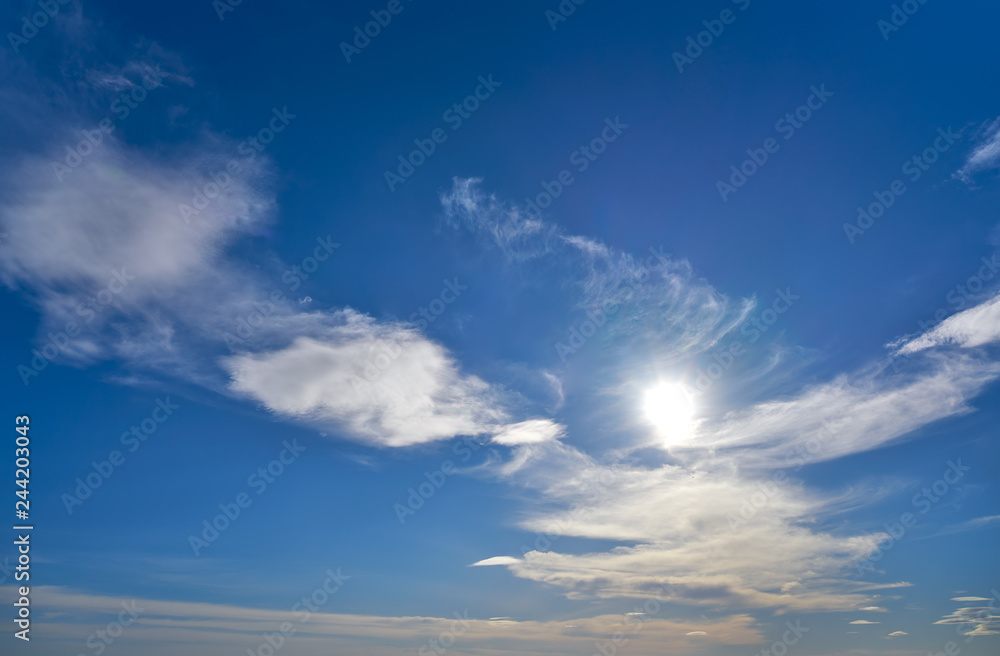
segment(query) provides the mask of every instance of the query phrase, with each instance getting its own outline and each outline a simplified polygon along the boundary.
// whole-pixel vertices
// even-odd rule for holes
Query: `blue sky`
[[[8,418],[31,416],[32,645],[5,633],[4,654],[214,654],[658,654],[995,654],[1000,643],[1000,597],[997,421],[1000,417],[1000,102],[994,4],[924,2],[799,5],[746,0],[697,3],[336,3],[54,2],[5,5],[0,53],[0,278],[5,315],[2,383]],[[14,547],[0,551],[0,586],[12,604]]]

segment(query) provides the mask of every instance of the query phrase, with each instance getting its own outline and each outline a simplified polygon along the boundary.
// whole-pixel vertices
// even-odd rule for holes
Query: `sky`
[[[606,2],[577,0],[467,4],[402,0],[330,3],[209,1],[162,3],[38,0],[0,8],[0,298],[4,313],[0,374],[8,434],[1,471],[16,481],[19,456],[30,460],[29,483],[5,483],[8,504],[30,500],[29,517],[11,519],[0,554],[4,654],[476,655],[989,656],[1000,650],[1000,443],[1000,114],[995,3]],[[28,535],[27,566],[14,544]]]

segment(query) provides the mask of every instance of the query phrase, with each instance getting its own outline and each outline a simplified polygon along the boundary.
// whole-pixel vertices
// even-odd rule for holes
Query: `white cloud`
[[[513,424],[506,427],[494,436],[492,441],[501,445],[512,446],[527,444],[535,444],[560,439],[565,431],[565,427],[545,419],[535,419]]]
[[[504,556],[494,557],[485,559],[471,564],[470,567],[501,566],[517,564],[519,562],[516,558]]]
[[[701,422],[690,439],[670,448],[669,464],[648,467],[604,464],[561,440],[517,446],[507,461],[494,464],[498,475],[539,490],[544,503],[520,523],[523,529],[547,536],[567,536],[615,541],[621,545],[589,554],[534,551],[504,564],[517,576],[551,585],[572,598],[645,597],[669,585],[680,603],[699,605],[884,612],[866,592],[909,583],[874,586],[843,578],[886,536],[879,534],[852,535],[816,529],[823,520],[870,503],[881,495],[858,486],[839,493],[818,494],[787,478],[778,481],[773,472],[805,463],[834,459],[876,448],[940,419],[969,411],[967,402],[1000,374],[1000,365],[976,354],[936,348],[915,361],[911,371],[891,376],[882,364],[808,388],[788,399],[770,401]]]
[[[983,171],[1000,168],[1000,117],[983,125],[979,131],[979,141],[968,156],[964,164],[953,176],[971,185],[974,175]]]
[[[497,432],[507,422],[496,391],[478,378],[461,375],[447,351],[406,325],[378,321],[349,310],[308,313],[294,298],[273,298],[274,283],[225,255],[230,246],[268,221],[274,207],[266,158],[239,159],[242,168],[221,193],[186,222],[178,206],[192,204],[193,188],[203,189],[237,152],[233,144],[209,135],[200,146],[153,158],[108,137],[81,165],[57,180],[47,159],[29,157],[7,172],[19,191],[0,206],[0,276],[7,286],[29,290],[43,318],[40,335],[62,332],[71,321],[82,328],[80,336],[68,341],[59,358],[83,363],[115,358],[135,368],[183,378],[225,392],[225,373],[231,374],[230,389],[254,398],[281,415],[342,429],[348,436],[386,446],[406,446],[454,436]],[[217,354],[226,350],[240,352],[224,360],[224,369],[215,365]],[[111,301],[94,306],[90,299],[102,295]],[[253,326],[248,330],[237,329],[248,318]]]
[[[381,323],[348,309],[336,314],[339,325],[328,327],[320,337],[298,337],[287,347],[271,351],[237,355],[224,360],[232,378],[232,388],[265,404],[269,409],[287,417],[311,421],[344,431],[354,437],[384,446],[407,446],[464,435],[474,435],[499,431],[506,417],[491,386],[474,376],[463,376],[447,351],[404,324]]]
[[[0,278],[9,287],[26,291],[43,316],[40,334],[61,333],[72,321],[81,332],[62,352],[63,358],[85,362],[100,358],[119,357],[150,365],[167,360],[178,361],[179,338],[219,339],[218,323],[229,320],[235,325],[236,311],[256,300],[249,275],[226,261],[222,254],[233,242],[267,221],[275,204],[266,183],[269,174],[265,160],[244,161],[241,175],[232,177],[230,184],[189,223],[185,223],[178,205],[192,202],[193,189],[212,181],[207,172],[224,168],[227,156],[235,155],[235,145],[209,140],[182,153],[147,156],[107,135],[82,164],[58,179],[52,170],[51,159],[65,156],[55,152],[48,158],[29,156],[4,169],[5,182],[17,189],[0,204],[0,230],[8,236],[0,244]]]
[[[554,228],[540,220],[529,218],[518,208],[505,204],[494,195],[484,193],[480,188],[481,178],[455,178],[451,190],[440,196],[446,220],[455,227],[463,224],[475,234],[485,238],[488,243],[499,248],[506,258],[513,260],[527,260],[550,252],[556,232]]]
[[[896,631],[889,634],[888,633],[889,637],[897,637],[904,636],[908,635],[908,633],[901,631]]]
[[[991,525],[1000,521],[1000,515],[996,516],[991,516],[975,518],[951,526],[947,526],[936,532],[921,536],[918,540],[925,540],[932,539],[947,535],[959,534],[964,532],[978,530]]]
[[[0,161],[0,183],[6,189],[0,204],[0,282],[23,293],[42,315],[36,345],[48,343],[50,334],[81,332],[62,346],[58,361],[84,364],[100,359],[117,359],[127,365],[199,379],[200,384],[215,385],[195,344],[209,342],[218,346],[223,327],[231,331],[240,310],[258,300],[256,275],[225,257],[232,245],[269,221],[275,206],[270,163],[264,155],[251,160],[237,153],[237,143],[202,126],[187,143],[144,150],[125,144],[112,104],[122,87],[135,84],[155,70],[159,78],[149,96],[164,99],[179,86],[193,85],[179,56],[138,38],[125,48],[78,12],[57,16],[72,28],[60,35],[75,42],[53,81],[26,64],[16,67],[0,89],[13,129],[24,135],[18,155]],[[241,168],[191,222],[185,222],[179,206],[192,203],[195,188],[202,189],[234,158]],[[141,107],[151,121],[158,121],[158,101],[150,99]],[[123,64],[105,61],[108,50],[125,53]],[[109,135],[97,127],[106,118],[114,129]]]
[[[0,220],[9,238],[3,247],[3,273],[11,283],[25,282],[54,294],[54,288],[105,286],[113,269],[126,268],[144,283],[135,286],[147,291],[158,285],[171,286],[203,271],[235,237],[265,219],[274,202],[269,193],[258,191],[265,169],[257,163],[245,163],[244,175],[239,177],[192,222],[186,225],[177,206],[191,203],[194,188],[211,181],[206,171],[225,164],[219,153],[207,150],[184,161],[154,160],[107,138],[108,142],[60,182],[53,173],[49,160],[31,159],[19,163],[16,178],[20,191],[0,208]]]
[[[273,169],[265,151],[249,159],[231,140],[203,128],[195,142],[150,153],[119,141],[117,132],[102,135],[100,144],[89,146],[79,165],[54,171],[52,162],[64,160],[66,144],[80,142],[79,127],[92,129],[97,121],[83,120],[68,110],[50,119],[49,130],[71,141],[39,145],[38,153],[0,164],[3,185],[13,190],[0,205],[0,282],[26,293],[42,315],[38,346],[73,324],[81,333],[62,346],[56,360],[81,364],[110,359],[131,370],[117,380],[135,380],[137,373],[181,378],[221,393],[234,393],[253,398],[281,416],[341,431],[348,437],[383,446],[407,446],[463,435],[496,434],[502,443],[558,438],[561,429],[543,419],[510,427],[500,388],[462,373],[450,353],[406,324],[376,320],[348,309],[309,311],[311,297],[289,298],[277,281],[283,266],[274,258],[263,257],[258,268],[230,254],[236,246],[269,224],[276,210]],[[103,94],[129,86],[156,66],[163,80],[193,85],[178,57],[153,45],[123,65],[76,63],[69,67],[88,93]],[[512,244],[537,236],[541,228],[529,222],[497,229],[496,234]],[[453,197],[454,208],[491,202],[470,192],[468,198]],[[110,300],[88,309],[95,296]],[[196,189],[211,197],[195,202]],[[181,205],[198,210],[192,215],[181,210]],[[17,116],[32,116],[26,107]]]
[[[567,243],[575,247],[586,254],[597,257],[609,257],[611,253],[607,246],[598,241],[582,236],[566,236],[561,238]]]
[[[649,355],[649,361],[670,365],[692,358],[712,348],[725,336],[744,322],[756,305],[755,299],[745,299],[735,303],[695,274],[689,262],[672,258],[656,248],[651,248],[649,254],[638,257],[610,249],[602,253],[591,253],[579,278],[582,295],[578,303],[579,310],[600,311],[607,317],[608,323],[604,332],[609,339],[621,338],[634,343]]]
[[[994,600],[990,598],[990,604],[984,606],[962,607],[933,624],[938,625],[955,625],[958,633],[962,635],[973,636],[1000,635],[1000,608],[994,604]],[[996,601],[1000,601],[1000,594],[995,591]]]
[[[451,190],[441,196],[446,221],[455,226],[464,225],[501,251],[509,261],[523,262],[545,256],[565,259],[570,265],[569,282],[579,290],[577,310],[603,313],[607,321],[602,327],[602,340],[620,338],[638,343],[652,361],[673,363],[705,352],[745,320],[755,305],[753,298],[734,302],[695,275],[689,262],[664,254],[661,248],[650,248],[639,256],[624,253],[590,237],[563,234],[560,228],[539,218],[530,218],[519,208],[482,191],[480,178],[454,178]]]
[[[743,467],[775,468],[829,460],[881,447],[934,421],[970,411],[967,402],[1000,374],[1000,364],[966,354],[927,353],[919,374],[891,375],[882,367],[870,368],[852,375],[841,375],[831,382],[814,385],[790,398],[765,402],[702,422],[689,439],[674,446],[678,453],[696,458],[707,449],[739,458]]]
[[[973,348],[1000,341],[1000,294],[985,302],[947,318],[931,330],[902,344],[897,351],[901,354],[906,355],[941,345],[953,344],[963,348]]]
[[[854,621],[848,622],[853,625],[867,625],[880,624],[880,622],[876,622],[865,620],[856,620]]]
[[[552,585],[572,598],[654,597],[667,585],[676,603],[712,606],[852,610],[872,602],[855,583],[835,579],[844,566],[872,549],[878,536],[837,536],[811,530],[808,524],[823,513],[827,502],[794,483],[783,487],[765,479],[744,476],[734,469],[688,468],[672,464],[649,469],[634,465],[602,464],[559,440],[516,447],[509,462],[497,464],[497,473],[537,490],[546,507],[556,504],[566,510],[535,510],[520,524],[524,530],[547,536],[557,549],[557,535],[608,540],[623,543],[605,552],[575,553],[531,551],[518,558],[500,556],[484,562],[507,566],[516,576]],[[777,541],[783,545],[780,551],[770,547]]]

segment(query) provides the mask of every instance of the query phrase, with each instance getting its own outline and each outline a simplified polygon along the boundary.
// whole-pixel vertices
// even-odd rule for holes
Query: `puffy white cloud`
[[[308,296],[297,303],[276,280],[281,264],[265,257],[259,269],[231,254],[235,245],[263,229],[275,213],[272,166],[265,152],[249,158],[234,142],[203,128],[193,142],[149,153],[93,128],[98,123],[66,111],[52,114],[49,128],[61,137],[0,165],[0,180],[8,190],[0,205],[0,281],[27,294],[42,316],[39,347],[55,333],[59,360],[85,364],[101,359],[115,360],[136,373],[177,377],[226,394],[230,391],[252,397],[282,416],[340,429],[346,436],[388,446],[406,446],[454,436],[502,432],[508,420],[497,390],[474,376],[463,376],[447,351],[405,324],[378,321],[348,309],[308,311]],[[161,82],[192,84],[178,58],[151,45],[142,58],[117,65],[89,66],[77,61],[69,67],[87,92],[98,98],[131,85],[155,68]],[[501,439],[556,437],[539,422],[503,431]],[[78,128],[87,128],[92,138],[66,165],[66,143],[74,147],[84,136]],[[136,375],[116,376],[116,380],[136,380]],[[321,234],[320,247],[330,239]]]
[[[379,322],[350,310],[337,313],[338,325],[329,327],[318,337],[297,337],[289,346],[276,350],[243,354],[225,359],[225,364],[232,377],[232,389],[256,399],[280,415],[322,423],[374,444],[402,447],[463,435],[476,435],[500,430],[506,414],[500,409],[496,392],[486,383],[475,376],[463,376],[446,350],[406,325]],[[531,428],[509,428],[500,435],[528,434]]]

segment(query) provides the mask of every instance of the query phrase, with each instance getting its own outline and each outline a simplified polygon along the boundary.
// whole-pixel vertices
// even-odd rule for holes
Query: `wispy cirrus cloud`
[[[789,398],[772,400],[734,411],[702,423],[689,439],[675,445],[679,454],[689,450],[694,458],[703,449],[708,448],[740,458],[744,467],[776,468],[793,463],[821,462],[884,446],[932,422],[971,411],[967,403],[1000,375],[1000,363],[978,355],[958,353],[946,354],[934,352],[928,355],[919,373],[893,376],[880,365],[851,375],[841,375],[832,381],[812,386]]]
[[[549,420],[539,419],[534,419],[507,426],[493,437],[493,442],[503,445],[512,446],[527,444],[536,444],[559,439],[565,434],[565,428]]]
[[[975,176],[979,173],[1000,168],[1000,117],[982,125],[978,132],[979,139],[967,157],[962,167],[952,176],[968,184],[972,184]]]
[[[1000,294],[983,303],[949,317],[928,332],[903,342],[898,347],[897,352],[905,356],[933,347],[951,344],[964,348],[973,348],[994,342],[1000,339]]]
[[[565,282],[577,289],[574,305],[579,310],[604,312],[608,324],[602,328],[602,341],[607,343],[615,340],[638,344],[657,362],[676,362],[702,353],[716,345],[721,338],[745,321],[755,306],[755,299],[731,300],[695,274],[690,262],[664,253],[660,247],[651,247],[642,255],[633,255],[611,247],[592,237],[566,234],[558,225],[539,218],[529,218],[518,206],[503,201],[494,193],[484,192],[480,178],[454,178],[451,189],[441,195],[445,220],[454,227],[465,226],[489,246],[498,248],[508,262],[524,263],[544,257],[555,259],[566,266]]]
[[[499,199],[495,194],[486,194],[481,187],[482,179],[455,177],[451,189],[441,194],[440,198],[446,222],[453,227],[463,226],[482,239],[485,245],[498,248],[507,259],[515,261],[527,260],[547,254],[557,245],[558,232],[555,227],[540,220],[530,218],[520,209]]]
[[[550,584],[571,598],[644,597],[665,584],[681,590],[677,601],[694,605],[852,611],[858,608],[879,610],[865,593],[875,589],[844,576],[856,556],[870,553],[886,536],[881,533],[848,535],[816,528],[835,515],[861,507],[878,496],[859,486],[837,495],[819,493],[775,472],[794,466],[835,459],[884,446],[938,420],[971,411],[967,403],[1000,375],[1000,365],[976,344],[968,348],[930,347],[908,372],[890,376],[882,363],[807,389],[791,397],[757,404],[700,422],[688,438],[670,445],[671,463],[657,466],[609,466],[560,441],[518,446],[511,451],[510,459],[495,466],[496,474],[539,489],[548,503],[558,503],[562,510],[536,509],[520,526],[536,533],[616,541],[620,546],[586,554],[533,551],[495,561],[520,577]],[[979,307],[964,311],[976,316]]]

